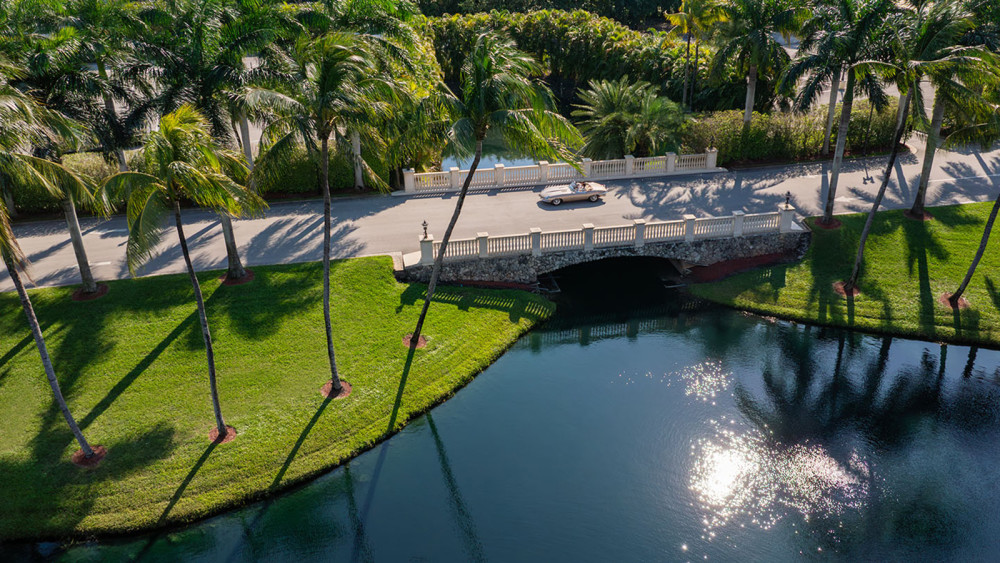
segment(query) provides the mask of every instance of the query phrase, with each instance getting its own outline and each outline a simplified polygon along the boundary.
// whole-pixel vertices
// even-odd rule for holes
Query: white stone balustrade
[[[478,168],[470,186],[475,189],[531,186],[570,182],[575,179],[607,180],[720,171],[725,170],[717,167],[717,149],[709,149],[704,154],[678,155],[671,153],[658,157],[636,158],[627,154],[623,159],[595,161],[583,158],[578,169],[567,163],[550,163],[544,160],[533,166],[506,167],[500,162],[492,168]],[[421,173],[416,173],[411,169],[404,170],[403,191],[397,194],[440,193],[460,190],[469,171],[451,167],[448,171]]]
[[[502,256],[521,255],[541,256],[545,254],[568,251],[591,251],[598,248],[621,247],[641,248],[647,244],[667,242],[694,242],[700,240],[735,238],[749,235],[787,233],[795,231],[795,207],[780,203],[775,213],[747,214],[739,210],[727,217],[700,217],[685,214],[681,220],[669,221],[647,221],[639,218],[629,225],[598,227],[588,223],[576,230],[548,231],[533,227],[527,234],[492,236],[485,232],[478,233],[475,239],[450,240],[444,261],[483,259]],[[441,243],[429,235],[420,239],[420,265],[431,265],[440,251]]]

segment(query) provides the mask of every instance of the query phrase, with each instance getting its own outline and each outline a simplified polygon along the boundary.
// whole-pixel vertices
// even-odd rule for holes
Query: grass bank
[[[114,282],[107,297],[86,304],[70,301],[70,288],[42,289],[31,293],[64,392],[89,441],[109,447],[107,458],[94,470],[80,470],[68,461],[76,445],[51,396],[15,294],[0,294],[0,493],[5,502],[0,514],[0,539],[27,538],[126,532],[190,520],[257,498],[340,464],[453,392],[491,362],[536,322],[552,313],[552,303],[526,292],[440,288],[425,327],[429,343],[408,362],[402,336],[413,329],[425,286],[400,284],[392,277],[391,259],[379,257],[334,262],[332,275],[334,335],[342,376],[353,384],[353,394],[345,400],[327,401],[318,391],[329,378],[321,300],[322,268],[318,263],[254,268],[257,278],[249,285],[226,287],[218,283],[219,272],[200,274],[214,338],[223,413],[239,434],[234,442],[213,446],[206,436],[213,423],[202,340],[190,286],[184,274]]]
[[[1000,234],[994,235],[965,296],[972,306],[968,310],[954,311],[937,302],[940,295],[958,288],[977,249],[991,203],[982,203],[935,208],[931,210],[936,220],[924,223],[906,219],[901,211],[884,211],[877,215],[867,246],[863,273],[859,285],[862,295],[850,300],[838,296],[831,285],[849,276],[865,219],[863,214],[838,216],[844,227],[833,231],[814,229],[812,246],[803,261],[735,275],[722,281],[692,286],[691,291],[697,296],[745,310],[812,323],[908,336],[935,341],[949,341],[1000,347]]]

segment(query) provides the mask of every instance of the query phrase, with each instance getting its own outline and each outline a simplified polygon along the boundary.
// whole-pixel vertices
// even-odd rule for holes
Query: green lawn
[[[214,337],[222,408],[228,422],[239,430],[237,439],[214,447],[206,437],[213,424],[203,344],[191,289],[185,274],[114,282],[107,297],[88,303],[71,302],[69,288],[39,290],[31,293],[64,393],[90,442],[107,446],[110,453],[96,470],[78,469],[68,459],[78,447],[54,403],[15,293],[0,294],[0,498],[0,539],[47,537],[126,531],[192,519],[257,498],[339,464],[384,437],[393,418],[395,428],[445,398],[489,364],[534,323],[552,314],[552,303],[525,292],[440,288],[426,325],[428,348],[417,351],[410,364],[401,338],[413,328],[425,286],[400,284],[393,279],[390,259],[381,257],[334,262],[333,269],[334,335],[342,376],[353,384],[353,394],[344,400],[326,401],[318,391],[329,378],[321,307],[322,269],[319,263],[255,268],[256,280],[244,286],[220,286],[217,272],[200,274]],[[406,382],[394,418],[401,378]]]
[[[828,231],[813,228],[813,244],[803,262],[743,273],[718,282],[698,285],[690,288],[695,295],[741,309],[814,323],[911,336],[931,340],[1000,345],[1000,233],[995,233],[965,295],[972,306],[968,310],[954,311],[937,302],[940,295],[958,288],[977,249],[991,203],[984,203],[935,208],[931,210],[936,219],[925,223],[906,219],[900,211],[885,211],[877,215],[867,247],[864,268],[859,284],[862,294],[849,301],[834,292],[832,284],[849,276],[865,218],[862,214],[837,216],[844,223],[840,230]]]

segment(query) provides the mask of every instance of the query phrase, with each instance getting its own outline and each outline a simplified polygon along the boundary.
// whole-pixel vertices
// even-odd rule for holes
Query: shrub
[[[262,196],[275,195],[315,195],[320,193],[319,172],[318,160],[314,158],[304,148],[297,151],[289,160],[286,171],[280,180],[256,186]],[[331,191],[353,188],[354,180],[353,166],[342,155],[331,155],[329,171]]]
[[[627,25],[635,27],[650,23],[651,18],[663,22],[661,14],[675,11],[680,4],[680,0],[628,0],[624,1],[600,0],[417,0],[422,13],[429,16],[439,16],[447,14],[464,14],[484,12],[500,9],[516,12],[525,12],[543,10],[585,10],[605,17],[612,18]]]

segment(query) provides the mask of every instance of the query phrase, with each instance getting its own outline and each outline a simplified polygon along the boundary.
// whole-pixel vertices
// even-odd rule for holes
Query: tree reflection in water
[[[956,546],[965,523],[983,510],[984,497],[974,489],[992,477],[970,476],[982,462],[973,453],[977,447],[993,447],[991,437],[1000,427],[997,406],[1000,402],[1000,368],[991,374],[975,367],[976,348],[951,348],[952,353],[968,354],[964,370],[954,361],[948,378],[948,345],[923,345],[920,357],[911,351],[921,345],[912,342],[892,355],[892,337],[873,338],[845,332],[816,335],[816,330],[782,325],[769,330],[780,330],[780,353],[770,355],[758,381],[735,381],[732,392],[741,417],[714,420],[708,436],[695,442],[690,487],[703,511],[704,539],[711,540],[721,533],[731,538],[735,529],[751,526],[767,529],[789,517],[801,522],[802,549],[834,550],[842,554],[898,554],[899,545],[943,547]]]

